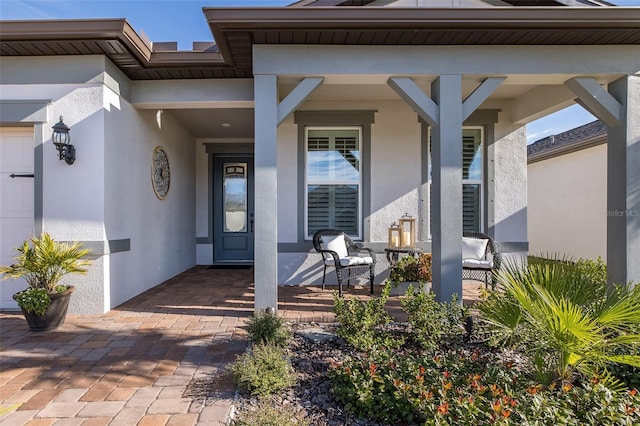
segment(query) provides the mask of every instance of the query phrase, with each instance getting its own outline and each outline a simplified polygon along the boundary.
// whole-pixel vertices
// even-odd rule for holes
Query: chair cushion
[[[344,267],[348,266],[368,264],[373,264],[373,259],[369,256],[362,257],[354,256],[347,256],[340,259],[340,265]],[[334,258],[329,258],[324,261],[325,265],[330,265],[330,266],[334,265]]]
[[[472,259],[479,260],[484,258],[488,241],[487,239],[480,239],[465,237],[463,237],[462,246],[462,259]]]
[[[489,260],[466,259],[463,259],[462,264],[463,268],[480,269],[485,269],[489,270],[493,268],[493,261]]]
[[[344,235],[341,234],[337,235],[323,235],[322,240],[323,248],[326,250],[330,250],[336,252],[340,258],[347,257],[348,253],[344,237]]]

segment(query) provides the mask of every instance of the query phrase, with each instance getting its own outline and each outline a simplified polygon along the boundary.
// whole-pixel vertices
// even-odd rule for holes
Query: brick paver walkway
[[[253,271],[213,269],[195,267],[100,316],[69,316],[65,324],[53,333],[34,333],[29,331],[21,313],[0,313],[0,422],[3,426],[22,425],[221,425],[228,417],[235,389],[226,367],[247,345],[243,324],[253,311]],[[279,287],[279,313],[292,321],[334,321],[331,291],[312,287]],[[367,286],[353,286],[346,294],[367,297]],[[398,312],[399,302],[395,297],[390,303],[391,310]]]

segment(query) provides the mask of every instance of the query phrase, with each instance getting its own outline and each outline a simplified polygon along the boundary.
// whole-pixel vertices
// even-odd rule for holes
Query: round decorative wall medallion
[[[151,174],[151,179],[153,188],[156,195],[160,200],[164,200],[168,193],[170,186],[170,171],[168,158],[166,152],[162,147],[159,146],[154,149],[152,161]]]

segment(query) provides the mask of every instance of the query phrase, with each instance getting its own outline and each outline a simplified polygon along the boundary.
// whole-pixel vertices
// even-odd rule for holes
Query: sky
[[[296,0],[183,0],[179,1],[173,0],[0,0],[0,19],[5,20],[28,19],[68,19],[91,18],[126,18],[135,30],[154,42],[178,42],[178,48],[182,50],[190,50],[193,41],[212,41],[212,36],[202,12],[202,7],[265,7],[284,6]],[[557,134],[594,120],[593,116],[577,104],[556,113],[527,124],[527,141],[530,143],[553,134]],[[640,0],[608,0],[620,6],[640,6]]]

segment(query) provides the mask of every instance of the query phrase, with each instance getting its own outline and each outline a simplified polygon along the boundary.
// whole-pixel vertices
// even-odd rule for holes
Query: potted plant
[[[411,284],[417,289],[420,284],[425,284],[431,282],[432,278],[432,257],[431,253],[423,253],[416,257],[411,255],[403,257],[392,267],[389,278],[392,283],[391,295],[404,295]]]
[[[29,285],[27,289],[13,295],[24,315],[31,330],[36,331],[46,331],[55,329],[64,323],[70,298],[75,288],[71,286],[58,284],[65,275],[72,273],[86,273],[90,261],[83,258],[91,251],[83,248],[80,243],[61,243],[56,241],[47,233],[43,233],[24,241],[22,245],[15,249],[14,265],[6,266],[0,266],[0,273],[4,274],[3,279],[12,278],[24,278]]]

